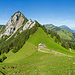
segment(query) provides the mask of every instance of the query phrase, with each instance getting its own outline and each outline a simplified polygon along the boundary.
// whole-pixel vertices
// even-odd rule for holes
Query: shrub
[[[3,53],[2,60],[3,61],[7,58]]]
[[[18,50],[18,48],[16,47],[11,51],[14,53],[16,53]]]
[[[63,41],[61,46],[67,49],[69,49],[69,44],[67,42]]]
[[[7,57],[3,54],[0,58],[0,62],[3,62]]]

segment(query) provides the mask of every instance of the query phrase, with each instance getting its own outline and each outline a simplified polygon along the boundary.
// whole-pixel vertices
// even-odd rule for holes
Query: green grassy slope
[[[18,62],[14,63],[11,63],[7,64],[9,63],[5,64],[6,63],[0,64],[0,67],[3,73],[5,73],[7,75],[15,75],[13,74],[18,75],[71,75],[75,74],[74,69],[75,71],[75,66],[74,61],[75,63],[75,58],[71,58],[66,56],[60,56],[46,53],[38,52],[40,51],[35,51],[33,54],[26,58],[25,58]],[[3,69],[4,68],[6,69]]]
[[[56,43],[54,40],[55,39],[53,39],[45,33],[42,29],[43,28],[39,28],[36,32],[37,33],[35,33],[29,38],[28,42],[32,43],[33,44],[38,47],[38,44],[42,43],[48,47],[50,49],[56,50],[63,53],[71,55],[75,55],[73,54],[68,50],[67,50],[61,46],[61,45]]]
[[[26,43],[17,53],[13,53],[11,50],[10,52],[6,54],[7,58],[4,62],[5,63],[9,63],[12,62],[10,63],[15,62],[21,60],[24,58],[28,57],[29,56],[36,51],[36,46],[35,46],[32,44],[28,42],[26,42]]]
[[[59,31],[56,32],[60,35],[61,38],[70,40],[75,39],[75,38],[74,38],[72,33],[66,30],[62,29]]]

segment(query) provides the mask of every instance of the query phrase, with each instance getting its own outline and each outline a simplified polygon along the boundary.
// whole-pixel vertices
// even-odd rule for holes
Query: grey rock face
[[[24,25],[23,30],[23,31],[29,28],[29,29],[33,27],[36,23],[35,20],[33,23],[30,18],[29,21]]]
[[[29,19],[27,23],[24,25],[23,30],[23,31],[29,28],[29,27],[32,23],[31,19]]]
[[[20,29],[20,33],[25,30],[28,29],[32,28],[36,23],[35,20],[33,23],[31,19],[28,20],[28,21],[24,18],[26,17],[22,17],[24,16],[20,13],[22,12],[18,12],[14,14],[10,19],[6,25],[6,26],[3,32],[1,32],[0,37],[0,38],[4,35],[10,36],[9,35],[11,36],[5,40],[7,40],[12,37],[14,33],[16,33],[17,30],[21,27],[22,27],[23,22],[26,20],[25,24],[21,30]],[[16,36],[15,35],[15,37],[16,37]]]
[[[33,27],[36,23],[35,21],[34,21],[29,28],[29,29]]]
[[[2,33],[1,35],[0,33],[0,37],[4,36],[2,35],[7,35],[7,36],[11,34],[12,35],[14,33],[21,27],[24,20],[24,18],[23,18],[21,13],[19,12],[18,12],[14,14],[10,19],[7,24],[5,29]]]

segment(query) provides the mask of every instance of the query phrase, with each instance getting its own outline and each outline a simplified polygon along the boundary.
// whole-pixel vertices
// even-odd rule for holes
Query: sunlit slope
[[[74,55],[74,53],[72,53],[68,50],[67,50],[61,46],[61,45],[56,43],[53,38],[52,38],[43,31],[42,28],[38,28],[38,30],[29,38],[28,42],[32,43],[33,44],[38,47],[38,44],[42,43],[48,47],[50,49],[56,50],[63,53],[71,55]]]
[[[5,75],[15,75],[13,74],[18,75],[73,75],[74,74],[75,75],[75,63],[74,65],[75,61],[75,58],[64,56],[60,56],[52,54],[40,52],[38,51],[36,51],[28,57],[23,59],[22,60],[15,63],[16,62],[12,63],[6,63],[0,64],[0,67],[2,70],[3,73],[5,73]],[[1,68],[6,68],[4,69]]]
[[[6,54],[7,58],[4,62],[5,63],[11,63],[22,60],[23,59],[29,56],[36,51],[36,46],[33,46],[35,45],[28,43],[30,42],[26,42],[26,43],[17,53],[13,53],[11,50],[10,52]]]

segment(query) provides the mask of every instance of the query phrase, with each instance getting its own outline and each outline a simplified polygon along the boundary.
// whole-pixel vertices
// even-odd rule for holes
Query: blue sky
[[[10,18],[15,12],[20,11],[25,15],[25,17],[29,18],[27,19],[32,19],[33,21],[36,20],[41,24],[53,24],[57,26],[64,25],[66,25],[73,29],[75,29],[75,0],[0,0],[0,24],[6,24]]]

